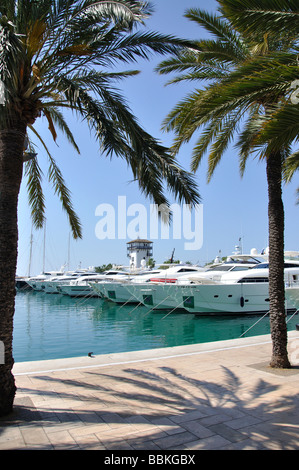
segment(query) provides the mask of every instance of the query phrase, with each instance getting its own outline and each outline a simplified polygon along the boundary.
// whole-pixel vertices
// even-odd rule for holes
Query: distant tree
[[[101,273],[109,270],[113,268],[113,264],[109,263],[110,264],[104,264],[100,266],[95,267],[95,271],[99,273]]]
[[[154,268],[155,266],[155,260],[153,258],[149,258],[147,262],[147,267]]]
[[[160,266],[160,269],[168,269],[168,266],[164,266],[164,265],[168,265],[169,263],[169,265],[174,264],[180,264],[180,260],[173,260],[169,259],[165,261],[164,262],[162,266]]]

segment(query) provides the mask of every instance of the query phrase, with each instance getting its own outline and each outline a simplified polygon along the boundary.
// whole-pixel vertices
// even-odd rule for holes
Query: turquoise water
[[[94,355],[176,346],[238,338],[257,322],[261,316],[252,315],[242,316],[208,316],[202,317],[187,313],[152,312],[146,307],[136,307],[132,305],[118,306],[112,303],[98,298],[76,299],[61,295],[54,295],[32,291],[17,293],[14,323],[14,358],[16,362],[30,361],[84,356],[93,351]],[[269,318],[265,318],[247,332],[245,336],[254,336],[270,333]],[[288,323],[288,330],[295,330],[296,325],[299,321],[297,314]]]

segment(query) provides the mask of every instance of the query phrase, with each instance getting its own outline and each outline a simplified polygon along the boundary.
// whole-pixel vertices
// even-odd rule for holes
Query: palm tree
[[[289,0],[282,0],[278,3],[272,0],[265,1],[261,3],[260,0],[247,1],[231,0],[219,0],[222,10],[229,19],[237,28],[245,30],[247,33],[258,32],[263,34],[268,33],[273,34],[277,33],[295,37],[298,42],[299,34],[299,9],[298,2],[294,2]],[[270,116],[264,116],[263,125],[263,133],[256,137],[256,143],[260,145],[267,143],[272,146],[273,150],[291,146],[298,140],[299,130],[299,108],[298,104],[299,76],[299,69],[294,81],[290,83],[289,94],[288,99],[276,106],[272,107]],[[289,182],[299,168],[299,152],[297,150],[285,160],[283,167],[283,178],[285,182]],[[285,69],[280,72],[285,74],[290,72]],[[299,54],[298,44],[294,51]],[[299,187],[297,191],[298,196],[297,203],[299,203]]]
[[[80,222],[72,206],[70,195],[57,164],[33,126],[39,116],[46,117],[51,135],[56,141],[58,128],[63,132],[76,151],[80,150],[63,114],[63,110],[70,110],[87,123],[95,134],[105,155],[125,158],[141,190],[157,204],[168,204],[164,192],[164,184],[180,200],[192,205],[200,201],[193,176],[183,170],[165,147],[143,129],[129,109],[123,97],[115,87],[115,82],[138,72],[134,71],[118,71],[115,65],[149,58],[152,53],[172,53],[184,43],[170,36],[166,36],[153,32],[142,32],[133,30],[151,14],[151,6],[146,2],[131,0],[32,0],[28,1],[2,0],[0,7],[0,243],[0,339],[5,345],[5,363],[0,366],[0,415],[7,414],[12,409],[16,388],[12,372],[13,362],[12,344],[17,248],[17,207],[19,190],[24,171],[28,181],[29,200],[35,225],[41,227],[44,220],[44,198],[41,185],[41,172],[32,141],[32,136],[40,140],[49,159],[49,178],[67,213],[74,237],[81,237]]]
[[[219,0],[218,2],[221,6],[222,10],[227,18],[233,23],[235,27],[244,31],[248,34],[256,34],[257,32],[261,34],[270,33],[272,34],[275,29],[281,34],[282,30],[289,34],[299,35],[299,22],[298,11],[299,9],[297,0],[279,0],[279,2],[272,0]]]
[[[234,137],[239,136],[235,146],[239,149],[240,167],[242,174],[249,155],[256,153],[265,160],[268,185],[269,276],[270,320],[273,349],[270,366],[280,368],[290,367],[287,351],[287,331],[285,318],[284,293],[284,214],[281,183],[282,177],[282,166],[290,154],[290,145],[274,146],[272,139],[266,139],[263,130],[266,122],[271,120],[273,109],[281,106],[287,98],[291,83],[298,73],[298,65],[296,61],[296,36],[291,34],[287,35],[276,30],[274,34],[247,33],[245,25],[239,29],[225,17],[226,0],[221,0],[221,17],[196,9],[187,10],[186,17],[202,26],[216,38],[194,42],[193,48],[181,51],[159,65],[158,70],[161,74],[180,72],[169,83],[178,82],[182,80],[207,81],[208,83],[204,88],[196,90],[185,98],[169,113],[163,124],[165,131],[175,131],[173,150],[175,155],[183,143],[188,142],[195,133],[200,130],[199,138],[193,147],[192,170],[196,171],[205,153],[209,151],[208,168],[208,182],[211,178],[223,154]]]

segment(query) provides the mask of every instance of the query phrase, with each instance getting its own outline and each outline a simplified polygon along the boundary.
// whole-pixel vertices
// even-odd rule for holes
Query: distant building
[[[153,257],[153,242],[145,239],[138,239],[127,242],[127,255],[130,260],[130,267],[137,268],[141,267],[146,266],[149,259]]]

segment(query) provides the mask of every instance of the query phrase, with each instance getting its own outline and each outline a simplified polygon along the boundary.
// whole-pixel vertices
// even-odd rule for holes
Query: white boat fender
[[[244,307],[244,302],[245,304],[244,299],[244,298],[242,295],[240,298],[240,306],[243,307]]]

